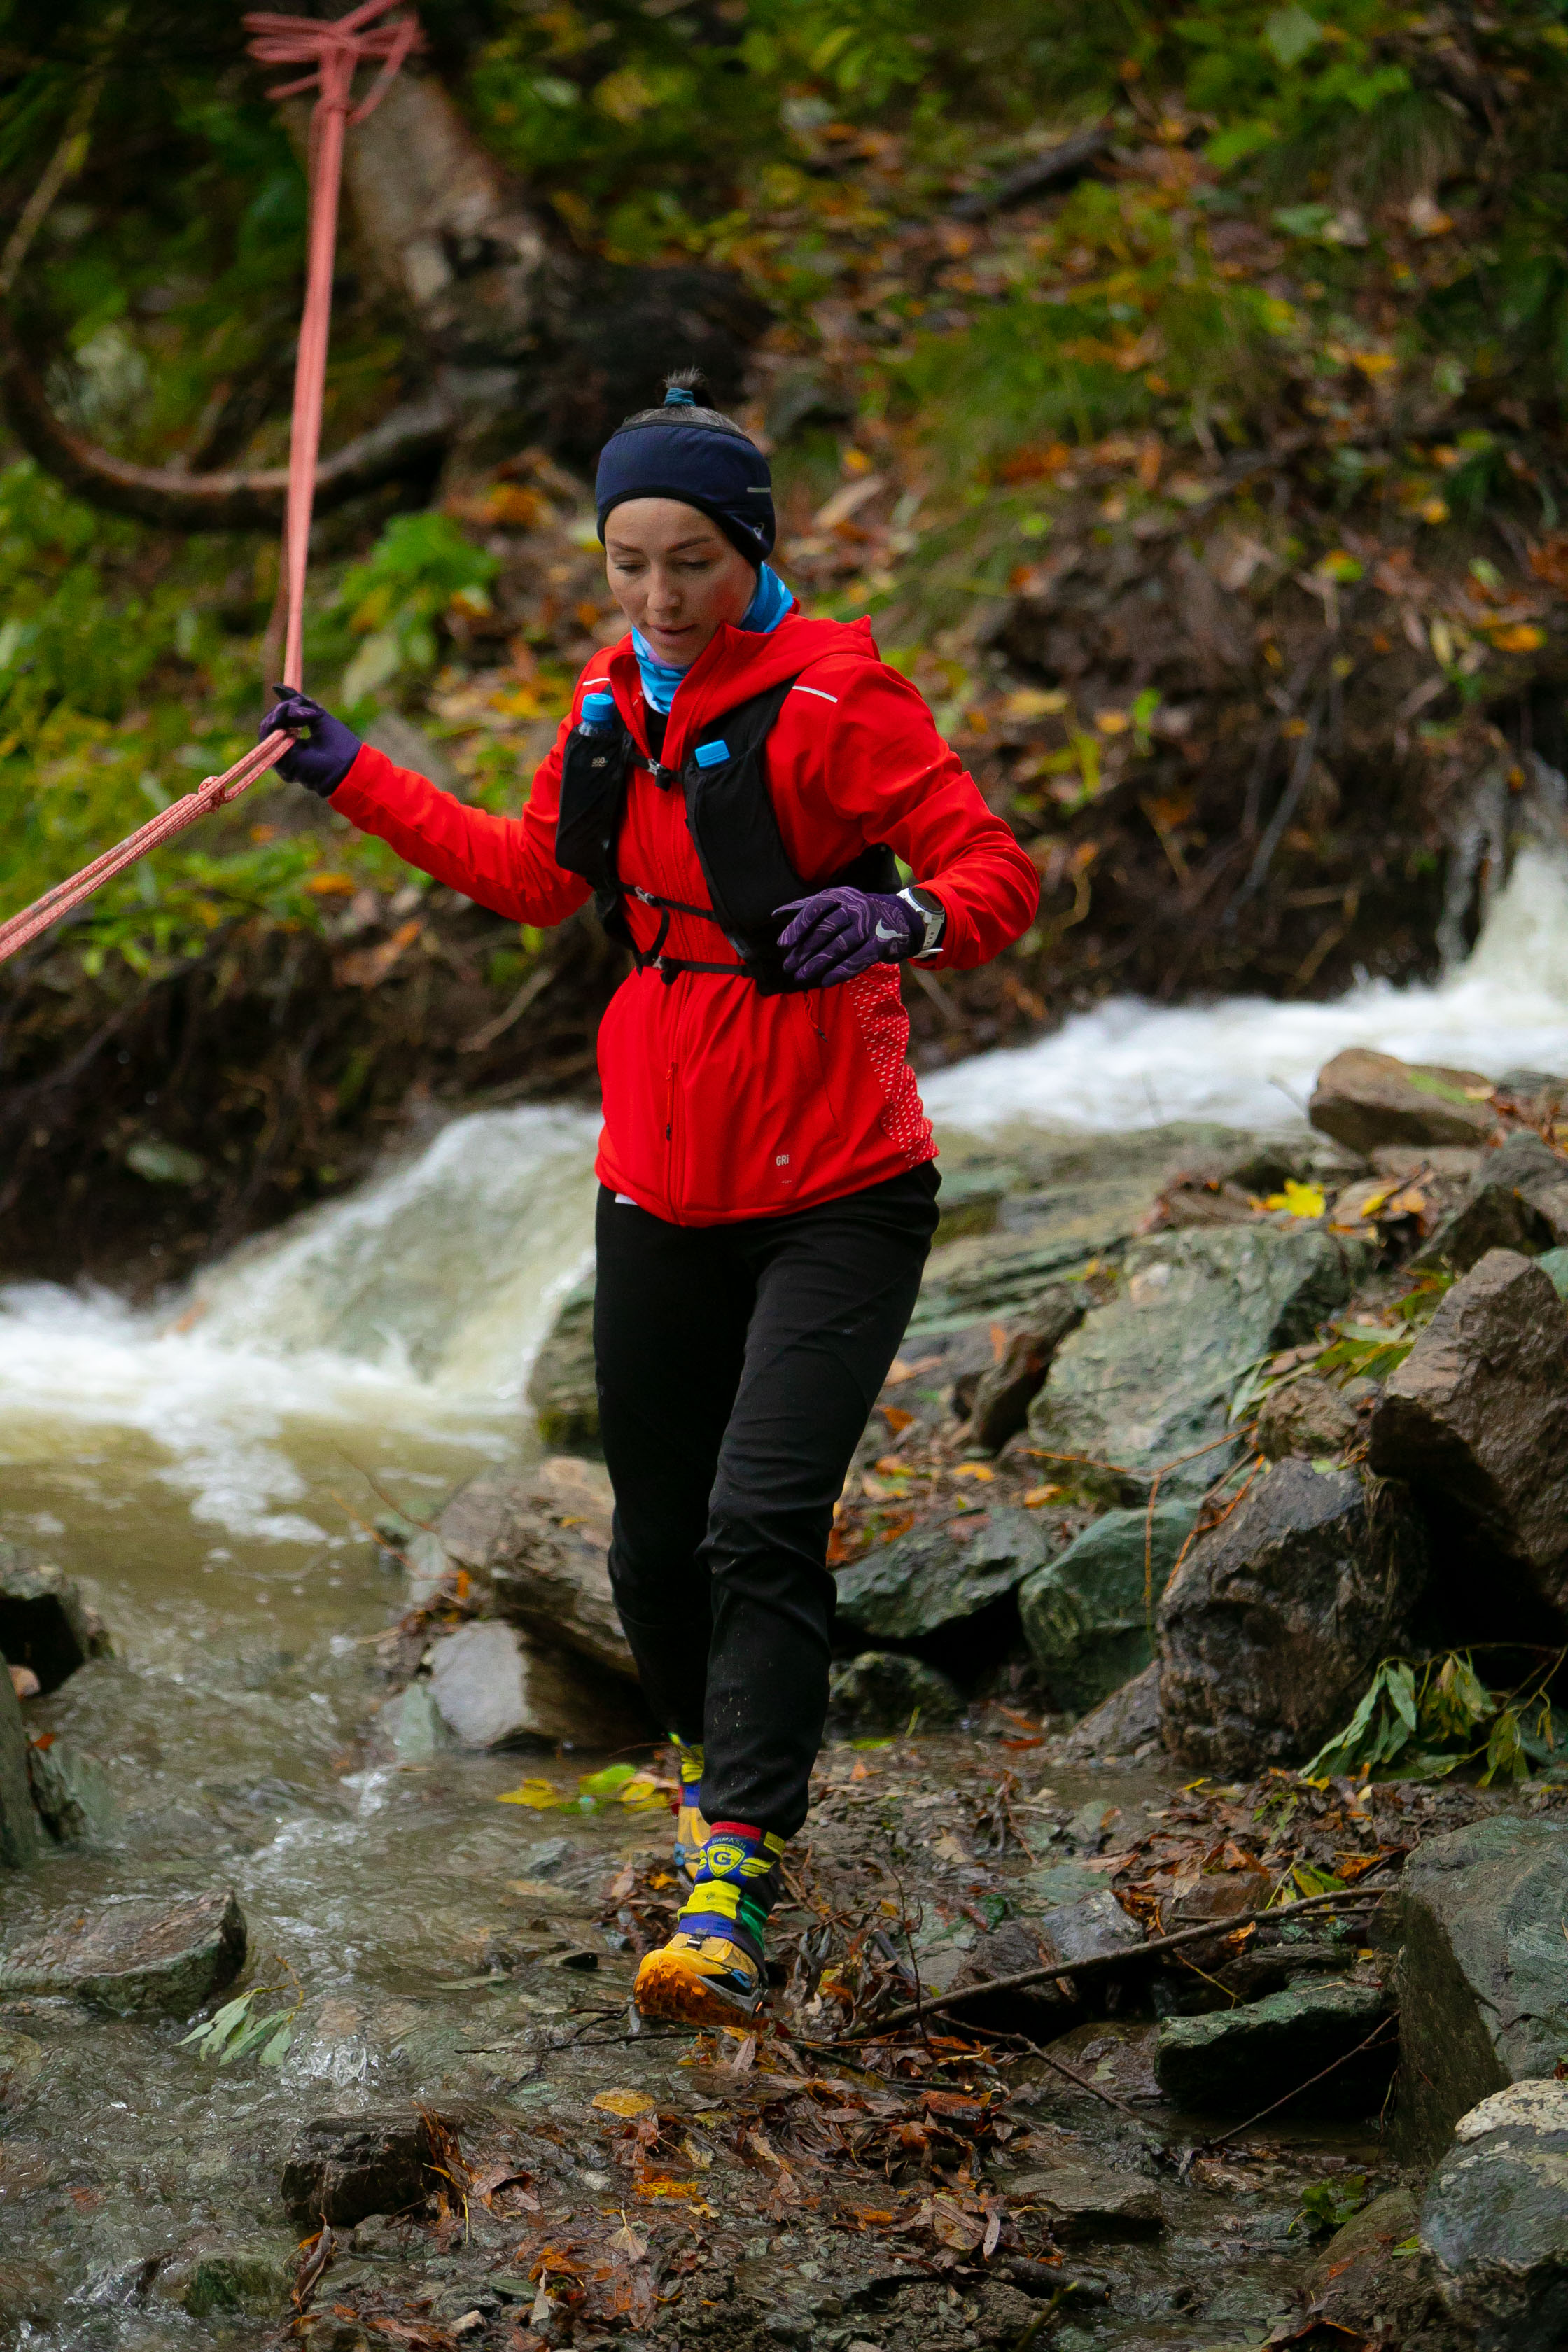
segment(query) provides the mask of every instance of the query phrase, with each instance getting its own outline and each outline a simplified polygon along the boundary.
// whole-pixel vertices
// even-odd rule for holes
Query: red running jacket
[[[747,980],[684,972],[668,982],[652,970],[628,975],[607,1008],[597,1040],[605,1112],[596,1170],[603,1183],[668,1222],[698,1226],[792,1211],[856,1192],[935,1157],[936,1146],[905,1055],[909,1031],[897,966],[879,964],[839,987],[763,998]],[[942,740],[918,690],[879,660],[868,620],[842,624],[795,614],[763,635],[724,625],[679,684],[668,720],[662,761],[679,768],[691,737],[710,718],[798,673],[766,745],[767,781],[787,854],[808,885],[835,874],[869,845],[889,844],[947,910],[939,968],[978,966],[1024,932],[1037,908],[1035,867]],[[568,718],[516,819],[467,805],[366,745],[332,796],[331,806],[437,879],[505,917],[541,928],[560,922],[590,897],[587,884],[554,861],[562,751],[586,689],[610,690],[644,758],[648,752],[640,677],[629,636],[586,665]],[[623,881],[698,907],[709,901],[679,790],[660,789],[638,764],[630,772],[616,866]],[[675,915],[665,948],[671,956],[713,961],[713,924]],[[639,948],[652,948],[659,916],[630,897],[624,903]]]

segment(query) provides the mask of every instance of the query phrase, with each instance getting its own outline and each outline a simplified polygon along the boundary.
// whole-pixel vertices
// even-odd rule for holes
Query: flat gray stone
[[[1394,2036],[1352,2063],[1342,2064],[1394,2011],[1388,1992],[1380,1985],[1310,1979],[1256,2002],[1198,2016],[1167,2018],[1160,2025],[1156,2054],[1156,2073],[1164,2095],[1188,2112],[1250,2116],[1297,2092],[1284,2116],[1358,2116],[1377,2113],[1386,2094],[1396,2053]],[[1337,2069],[1320,2083],[1311,2080],[1331,2065]]]
[[[494,1620],[469,1622],[431,1645],[429,1691],[440,1716],[460,1746],[479,1750],[556,1744],[564,1739],[590,1748],[616,1747],[627,1735],[633,1714],[610,1683],[594,1680],[568,1654],[542,1651],[513,1625]]]
[[[1184,1230],[1152,1236],[1130,1247],[1114,1297],[1062,1343],[1029,1415],[1031,1435],[1041,1449],[1114,1466],[1100,1473],[1109,1498],[1138,1501],[1156,1470],[1164,1470],[1159,1493],[1164,1501],[1201,1496],[1235,1457],[1241,1439],[1226,1444],[1231,1398],[1241,1377],[1270,1350],[1303,1340],[1348,1297],[1367,1253],[1319,1227],[1289,1229],[1261,1221],[1253,1225]]]
[[[1103,2242],[1148,2238],[1164,2230],[1167,2219],[1160,2192],[1151,2182],[1138,2176],[1065,2164],[1036,2168],[1006,2177],[1007,2202],[1015,2210],[1025,2204],[1043,2206],[1049,2217],[1052,2235],[1063,2243]]]
[[[231,1889],[178,1901],[138,1901],[110,1906],[0,1953],[0,1995],[66,1995],[120,2014],[150,2011],[184,2017],[236,1978],[246,1961],[247,1927],[237,1898]]]
[[[1146,1509],[1110,1511],[1083,1530],[1059,1553],[1028,1576],[1018,1591],[1020,1618],[1032,1656],[1057,1707],[1078,1716],[1097,1706],[1152,1664],[1153,1612],[1196,1517],[1192,1502],[1158,1503],[1151,1515]]]
[[[916,1530],[874,1549],[837,1572],[837,1615],[841,1625],[878,1642],[911,1640],[973,1614],[1011,1591],[1047,1558],[1048,1540],[1035,1514],[1007,1505],[990,1510],[983,1531],[972,1533],[962,1517],[941,1528]]]
[[[1163,1737],[1185,1769],[1229,1774],[1303,1761],[1349,1718],[1380,1658],[1403,1646],[1427,1576],[1426,1545],[1404,1487],[1394,1481],[1367,1481],[1353,1468],[1321,1470],[1293,1456],[1275,1464],[1254,1483],[1237,1508],[1192,1547],[1164,1594],[1158,1612]]]
[[[1415,2161],[1433,2161],[1462,2117],[1492,2094],[1551,2074],[1568,2045],[1568,1942],[1562,1927],[1568,1902],[1568,1822],[1500,1814],[1422,1843],[1408,1860],[1400,1885],[1402,2069],[1397,2119],[1400,2140]]]

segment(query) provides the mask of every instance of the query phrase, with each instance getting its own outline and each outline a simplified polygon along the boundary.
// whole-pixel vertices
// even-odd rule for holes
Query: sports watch
[[[919,886],[910,886],[900,890],[895,895],[921,917],[924,929],[923,943],[916,952],[913,961],[924,961],[935,955],[940,950],[946,926],[946,910],[942,901],[931,892]]]

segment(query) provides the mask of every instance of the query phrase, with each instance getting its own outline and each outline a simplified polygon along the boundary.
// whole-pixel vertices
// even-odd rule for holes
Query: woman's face
[[[606,522],[606,576],[612,594],[633,625],[641,631],[661,662],[689,668],[723,625],[741,621],[757,588],[758,572],[707,516],[683,502],[663,498],[630,499],[614,508]]]

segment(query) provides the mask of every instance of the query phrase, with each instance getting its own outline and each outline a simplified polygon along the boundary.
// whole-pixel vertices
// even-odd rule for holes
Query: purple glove
[[[865,892],[851,886],[837,886],[775,909],[775,914],[795,917],[781,935],[786,977],[798,983],[813,987],[838,985],[879,962],[898,962],[921,951],[926,937],[922,915],[900,898]]]
[[[279,686],[273,690],[281,698],[260,722],[258,741],[280,727],[297,734],[308,729],[309,735],[278,762],[278,772],[289,781],[298,782],[323,799],[329,799],[342,782],[363,745],[350,729],[302,692]]]

